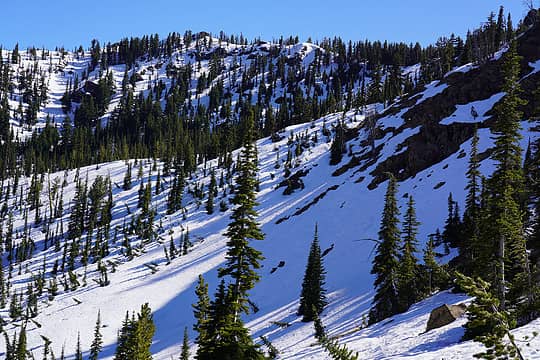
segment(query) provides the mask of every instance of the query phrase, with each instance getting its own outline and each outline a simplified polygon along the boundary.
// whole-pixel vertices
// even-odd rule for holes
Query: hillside
[[[479,343],[461,342],[463,320],[424,334],[429,311],[441,304],[471,301],[465,295],[442,291],[389,320],[360,330],[373,298],[372,258],[380,222],[388,171],[399,179],[398,204],[403,215],[409,194],[415,198],[420,227],[418,236],[422,249],[429,236],[444,226],[449,193],[460,205],[465,203],[466,174],[474,128],[478,127],[481,174],[491,175],[495,166],[489,155],[493,145],[493,107],[502,97],[501,57],[506,46],[482,65],[467,64],[455,68],[440,79],[424,83],[412,79],[421,72],[419,63],[401,67],[402,76],[410,75],[415,88],[391,101],[357,104],[336,112],[331,103],[336,84],[326,79],[340,69],[340,56],[312,43],[239,45],[198,33],[196,42],[157,56],[141,56],[131,64],[112,62],[106,69],[92,68],[93,52],[20,51],[20,62],[4,66],[16,74],[9,98],[11,135],[2,141],[16,143],[24,164],[7,171],[1,187],[4,207],[1,212],[3,276],[8,279],[10,298],[20,296],[26,306],[38,278],[44,280],[42,292],[37,297],[38,312],[27,322],[22,315],[12,320],[10,305],[0,308],[0,314],[8,340],[25,327],[30,350],[37,359],[42,354],[45,336],[58,357],[64,347],[67,359],[74,358],[78,332],[86,358],[98,310],[103,323],[104,348],[99,359],[113,359],[118,331],[127,312],[136,311],[147,301],[152,309],[156,331],[151,349],[154,360],[177,358],[185,326],[194,340],[192,307],[198,275],[203,274],[212,292],[218,284],[217,269],[224,263],[227,238],[223,235],[230,220],[234,168],[240,151],[205,135],[219,133],[232,122],[229,137],[238,137],[245,99],[263,98],[264,108],[256,108],[262,122],[275,109],[277,125],[259,124],[257,212],[265,239],[253,245],[264,254],[261,279],[250,295],[258,310],[245,319],[254,339],[265,336],[281,351],[280,359],[325,359],[327,355],[315,343],[312,323],[302,323],[296,313],[309,247],[317,223],[322,250],[330,249],[324,257],[329,304],[321,318],[331,336],[337,336],[364,359],[467,359],[480,350]],[[165,124],[183,122],[181,144],[188,138],[203,149],[195,153],[193,168],[188,170],[184,147],[172,156],[140,148],[129,149],[127,159],[118,155],[121,143],[89,155],[93,142],[123,131],[119,125],[130,94],[153,107],[160,105],[157,123],[149,121],[134,129],[135,137],[152,137],[148,134],[176,133]],[[529,104],[523,108],[521,149],[539,138],[534,92],[540,82],[540,26],[532,26],[520,36],[518,51],[523,56],[520,81]],[[103,203],[111,193],[110,223],[70,239],[69,229],[82,183],[90,189],[97,179],[104,182]],[[64,158],[64,140],[57,140],[39,156],[20,144],[38,139],[52,127],[65,131],[66,119],[73,119],[74,137],[81,136],[70,150],[82,152],[83,160]],[[20,83],[24,73],[34,73],[35,88],[44,88],[34,121],[28,122],[21,117],[30,107]],[[173,168],[186,170],[186,183],[180,208],[171,212],[167,201],[176,180]],[[296,104],[286,86],[292,86],[319,104],[306,111],[290,111],[279,120],[280,109]],[[358,64],[349,92],[356,94],[372,83],[376,73],[365,64]],[[330,165],[332,143],[342,123],[346,143],[343,158],[337,165]],[[103,109],[90,116],[77,115],[87,98],[102,99]],[[150,184],[151,221],[142,215],[139,191]],[[282,78],[274,79],[273,90],[260,94],[272,73],[266,60],[284,68]],[[213,213],[208,215],[206,201],[212,174],[218,182]],[[536,337],[524,350],[529,358],[540,358],[540,340]],[[181,74],[188,66],[192,72],[182,94],[175,93]],[[69,253],[87,245],[92,255],[86,260],[77,254],[69,265]],[[105,73],[110,73],[112,93],[105,97],[100,92]],[[184,116],[170,120],[167,110],[177,95],[180,99],[172,111],[185,111]],[[514,332],[520,337],[531,334],[538,324],[538,319]],[[171,241],[178,250],[189,236],[186,254],[171,255]],[[168,149],[165,138],[144,144]],[[70,97],[73,108],[63,112],[65,92]],[[131,186],[123,186],[128,168],[133,172]],[[37,171],[30,163],[38,158],[46,171]],[[5,356],[5,339],[0,337],[0,357]],[[86,127],[91,130],[87,137],[75,132]],[[199,119],[195,113],[201,104],[206,111]],[[136,123],[139,109],[130,114],[129,120]],[[211,73],[212,80],[204,86],[198,84]],[[57,281],[57,294],[51,295],[52,280]],[[13,53],[3,50],[1,58],[7,59]],[[229,94],[216,99],[215,91]],[[220,114],[229,105],[232,114]],[[141,235],[147,225],[151,235]],[[219,71],[213,71],[219,57]],[[452,252],[441,260],[451,260]]]

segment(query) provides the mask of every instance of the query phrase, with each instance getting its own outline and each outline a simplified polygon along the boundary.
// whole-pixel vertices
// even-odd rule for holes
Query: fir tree
[[[330,153],[330,165],[335,165],[342,161],[343,154],[345,151],[344,125],[340,120],[335,129],[335,133],[333,141],[331,146]]]
[[[131,189],[132,181],[132,170],[131,163],[128,163],[128,166],[126,171],[125,174],[123,182],[123,190],[127,190]]]
[[[119,334],[117,347],[114,360],[151,360],[152,358],[150,351],[150,348],[155,329],[150,308],[147,303],[142,305],[140,311],[135,318],[134,314],[130,319],[127,314]]]
[[[401,251],[399,272],[398,279],[398,295],[399,293],[401,311],[406,311],[409,307],[420,299],[420,295],[418,279],[418,264],[415,254],[418,250],[417,247],[418,243],[417,239],[418,227],[421,224],[417,221],[413,197],[409,196],[406,214],[404,219],[402,232],[403,236],[403,243]]]
[[[201,274],[198,278],[198,283],[196,288],[195,293],[197,297],[197,303],[192,305],[196,322],[193,327],[193,328],[198,334],[194,342],[199,345],[197,353],[197,359],[199,359],[199,353],[202,348],[207,344],[208,340],[207,332],[210,320],[210,299],[208,293],[208,284],[206,284]]]
[[[184,331],[182,347],[180,358],[180,360],[189,360],[190,352],[189,342],[188,331],[187,327],[185,327]]]
[[[243,149],[237,167],[238,175],[236,179],[235,195],[232,201],[235,207],[231,216],[231,221],[225,234],[228,238],[226,260],[225,266],[219,269],[219,277],[231,276],[232,282],[226,292],[225,316],[226,322],[213,324],[217,332],[227,332],[227,336],[218,343],[216,351],[224,359],[234,359],[244,355],[246,359],[257,359],[262,358],[262,354],[253,343],[239,315],[250,311],[248,293],[259,279],[256,270],[260,268],[260,262],[263,258],[262,253],[249,245],[250,240],[263,240],[264,236],[260,230],[256,219],[258,215],[254,208],[257,204],[255,191],[257,167],[256,158],[256,152],[253,142],[253,114],[251,110],[246,117],[245,122],[246,130]]]
[[[493,237],[495,241],[497,274],[496,279],[497,294],[502,308],[506,307],[508,289],[513,286],[512,292],[514,300],[532,287],[525,239],[523,233],[522,213],[519,205],[524,183],[520,143],[520,122],[522,115],[518,108],[525,103],[519,97],[521,90],[519,83],[520,61],[521,57],[517,53],[516,44],[514,40],[504,56],[502,71],[505,81],[503,89],[506,95],[495,107],[496,120],[492,130],[495,136],[495,146],[491,157],[496,163],[496,168],[490,180],[490,191],[491,199],[490,203],[491,221],[493,225]],[[518,283],[513,281],[528,278],[528,284]]]
[[[425,282],[424,293],[426,296],[430,296],[435,291],[441,288],[441,287],[445,282],[446,277],[443,270],[436,260],[436,255],[434,249],[434,244],[433,235],[431,235],[428,240],[425,247],[423,255],[423,260],[424,278]]]
[[[302,321],[306,322],[313,321],[317,316],[321,314],[324,308],[327,304],[326,295],[326,290],[324,289],[325,281],[325,272],[321,255],[321,250],[319,245],[317,224],[315,230],[314,238],[310,248],[307,264],[302,285],[302,289],[300,299],[300,306],[297,314],[303,316]]]
[[[75,354],[75,360],[83,360],[83,358],[81,346],[80,337],[80,332],[78,332],[77,341],[76,349]]]
[[[97,360],[98,356],[102,349],[103,341],[103,337],[101,333],[101,322],[100,311],[98,311],[98,314],[95,327],[94,330],[94,337],[90,348],[90,352],[89,359],[92,360]]]
[[[325,351],[329,354],[331,359],[336,360],[359,360],[359,355],[351,350],[345,345],[340,346],[337,340],[332,340],[325,337],[325,338],[319,340],[320,345],[322,346]]]
[[[375,323],[399,312],[398,291],[399,251],[400,246],[399,211],[396,198],[397,190],[397,185],[396,180],[390,173],[379,233],[379,242],[378,242],[371,272],[376,276],[374,284],[376,293],[375,294],[372,308],[369,315],[369,323]]]
[[[478,156],[478,143],[479,139],[477,130],[475,130],[471,143],[471,150],[469,160],[467,173],[466,174],[468,181],[466,188],[467,194],[465,204],[465,210],[463,216],[463,228],[464,230],[462,235],[465,239],[460,249],[460,256],[463,263],[462,267],[465,274],[469,274],[474,271],[473,267],[480,269],[484,269],[487,264],[479,264],[479,259],[478,254],[482,245],[480,242],[480,203],[479,203],[481,188],[481,174],[479,168],[480,166]]]
[[[262,253],[249,245],[249,240],[263,240],[264,236],[260,229],[256,219],[258,215],[254,208],[257,206],[255,189],[257,168],[253,138],[253,114],[249,114],[246,120],[246,136],[238,167],[238,175],[236,179],[235,195],[231,203],[235,205],[227,231],[225,235],[229,238],[225,266],[219,270],[219,277],[231,276],[234,284],[233,291],[233,310],[236,320],[241,312],[248,312],[248,294],[260,277],[256,271],[260,266],[260,262],[263,258]]]
[[[501,359],[516,359],[525,360],[516,342],[514,336],[509,332],[512,326],[510,314],[501,308],[501,304],[495,295],[490,292],[490,284],[479,278],[475,280],[457,272],[457,284],[470,295],[475,298],[474,302],[467,308],[468,317],[468,321],[465,326],[465,339],[473,339],[485,345],[487,349],[484,353],[475,354],[475,357],[490,360]],[[504,342],[506,337],[510,343]]]

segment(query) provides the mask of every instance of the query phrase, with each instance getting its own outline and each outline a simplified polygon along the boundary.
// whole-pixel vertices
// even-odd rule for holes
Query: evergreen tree
[[[132,181],[132,169],[131,164],[129,161],[128,165],[123,181],[123,190],[127,190],[131,189]]]
[[[421,224],[417,221],[413,197],[409,196],[406,214],[404,219],[402,232],[403,236],[403,243],[401,251],[399,272],[398,279],[398,292],[400,300],[400,311],[406,311],[409,307],[420,299],[420,293],[418,279],[418,262],[415,254],[418,250],[417,247],[418,243],[417,239],[418,227]]]
[[[327,304],[326,295],[326,290],[324,289],[325,281],[325,272],[321,254],[321,250],[319,245],[317,224],[315,230],[314,238],[310,248],[307,264],[302,285],[300,300],[300,306],[297,314],[303,316],[302,321],[306,322],[313,321],[317,316],[321,314],[324,308]]]
[[[214,198],[217,186],[214,172],[212,170],[210,185],[209,183],[208,191],[208,195],[206,205],[206,209],[208,215],[213,214],[214,210]]]
[[[192,305],[196,322],[193,327],[193,328],[198,334],[194,342],[199,345],[196,358],[200,360],[200,353],[208,342],[207,332],[210,320],[210,299],[208,293],[208,284],[204,280],[203,276],[199,274],[198,283],[195,291],[198,301]]]
[[[219,277],[231,276],[232,284],[227,290],[225,313],[229,315],[225,324],[214,324],[218,331],[227,331],[228,335],[225,340],[218,344],[218,352],[223,359],[233,359],[243,355],[247,359],[257,359],[262,358],[262,354],[253,343],[241,319],[240,314],[249,312],[249,302],[248,293],[259,279],[256,270],[260,268],[260,262],[263,258],[262,253],[249,245],[250,240],[264,240],[264,235],[260,230],[256,219],[258,215],[254,208],[257,204],[255,191],[257,170],[256,155],[256,150],[253,143],[253,114],[250,110],[245,119],[245,134],[244,145],[237,167],[238,175],[236,179],[235,195],[232,201],[235,206],[231,216],[231,221],[225,234],[228,238],[226,260],[225,266],[219,269]]]
[[[77,341],[76,349],[75,354],[75,360],[83,360],[82,350],[81,346],[80,337],[80,332],[78,332]]]
[[[103,341],[103,337],[101,333],[101,324],[100,311],[98,311],[98,314],[94,331],[94,338],[91,345],[89,359],[92,360],[97,360],[98,356],[102,349]]]
[[[185,327],[184,331],[182,347],[180,358],[180,360],[189,360],[190,352],[189,342],[188,331],[187,327]]]
[[[514,337],[510,332],[512,326],[510,314],[501,308],[499,300],[490,291],[490,284],[478,277],[476,280],[456,272],[457,282],[459,286],[475,299],[471,305],[467,309],[468,317],[468,321],[465,326],[465,339],[473,339],[485,345],[487,349],[484,353],[475,354],[475,357],[490,360],[501,359],[524,359]],[[509,344],[505,342],[505,338],[509,340]]]
[[[502,308],[506,307],[508,289],[513,287],[512,291],[514,300],[531,290],[530,273],[527,250],[523,230],[522,215],[520,207],[520,202],[524,184],[520,143],[520,122],[522,115],[518,108],[525,103],[519,97],[521,90],[519,83],[520,61],[521,57],[517,53],[516,44],[514,40],[504,56],[502,71],[505,81],[503,89],[506,95],[495,107],[496,120],[492,130],[495,136],[495,146],[491,157],[496,163],[496,168],[490,180],[490,204],[491,222],[493,226],[492,235],[495,240],[497,274],[496,279],[497,294]]]
[[[359,355],[351,350],[345,345],[340,346],[337,340],[332,340],[325,337],[318,341],[323,348],[330,356],[331,359],[336,360],[359,360]]]
[[[219,269],[219,277],[231,276],[234,284],[233,291],[233,310],[236,320],[241,312],[248,312],[248,291],[252,289],[260,277],[256,271],[260,266],[260,262],[263,258],[262,253],[249,245],[249,240],[263,240],[264,236],[260,229],[256,219],[258,215],[254,208],[257,206],[255,189],[257,168],[255,152],[253,141],[253,114],[249,114],[246,120],[246,135],[242,152],[237,167],[238,175],[236,179],[235,194],[232,202],[235,206],[225,235],[229,238],[225,266]]]
[[[16,351],[15,356],[16,354],[16,360],[24,360],[28,359],[27,342],[26,330],[24,326],[22,326],[20,334],[19,332],[19,337],[17,342]]]
[[[152,318],[151,309],[147,303],[142,305],[140,311],[135,318],[134,314],[130,319],[127,314],[119,334],[117,347],[114,360],[151,360],[152,358],[150,351],[150,348],[155,330],[155,326]]]
[[[424,251],[423,258],[425,273],[426,286],[425,295],[430,296],[437,288],[440,270],[440,267],[435,258],[435,254],[433,241],[433,237],[431,235],[426,244]]]
[[[465,204],[465,210],[463,216],[463,231],[462,236],[465,238],[460,249],[460,257],[463,264],[462,267],[464,273],[469,274],[477,271],[472,268],[481,269],[485,269],[486,264],[480,264],[478,253],[481,252],[480,233],[480,203],[479,203],[481,188],[481,174],[479,169],[480,165],[478,155],[478,143],[479,139],[477,130],[475,130],[471,143],[471,150],[469,160],[467,173],[466,174],[468,181],[466,188],[467,194]]]
[[[343,154],[345,151],[344,125],[340,120],[335,129],[335,133],[333,141],[331,146],[330,153],[330,165],[335,165],[342,161]]]
[[[376,291],[373,302],[373,306],[369,315],[369,322],[374,323],[391,316],[399,312],[398,291],[399,251],[400,246],[399,211],[396,198],[397,190],[397,182],[393,175],[389,174],[388,188],[385,197],[385,201],[379,233],[379,242],[378,242],[371,272],[375,277],[374,287]]]

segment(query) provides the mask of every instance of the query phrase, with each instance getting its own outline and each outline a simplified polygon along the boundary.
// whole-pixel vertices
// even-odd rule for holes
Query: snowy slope
[[[375,159],[364,160],[335,177],[332,173],[352,159],[348,154],[338,166],[329,166],[330,139],[322,134],[323,126],[330,130],[341,118],[350,129],[358,129],[358,135],[347,144],[349,152],[361,159],[368,153],[363,111],[332,114],[312,122],[287,128],[281,134],[284,139],[274,143],[269,138],[258,140],[260,190],[258,194],[260,221],[266,240],[254,244],[265,256],[260,281],[253,290],[252,299],[260,310],[246,319],[255,339],[264,334],[280,350],[282,359],[327,359],[326,355],[314,343],[312,324],[301,323],[296,315],[301,281],[314,228],[317,222],[322,249],[334,248],[324,259],[330,303],[321,317],[329,333],[359,352],[361,359],[469,359],[481,346],[470,342],[459,343],[462,321],[422,335],[429,312],[440,304],[467,301],[464,296],[443,292],[414,306],[410,311],[381,324],[358,331],[370,306],[373,293],[370,271],[374,243],[368,239],[377,237],[386,182],[370,190],[376,168],[386,160],[407,150],[407,141],[422,131],[422,125],[408,127],[404,116],[411,107],[405,107],[378,120],[377,125],[384,134],[373,143],[378,150]],[[158,213],[155,222],[160,240],[148,245],[130,262],[121,253],[120,240],[111,246],[111,253],[106,259],[111,285],[101,288],[94,280],[98,278],[95,263],[87,266],[86,286],[66,293],[60,284],[59,295],[50,302],[45,295],[40,298],[40,315],[25,325],[18,321],[4,327],[10,337],[26,325],[30,348],[36,357],[41,356],[44,336],[50,339],[56,356],[64,348],[72,359],[79,332],[83,349],[89,349],[97,313],[101,312],[105,348],[99,359],[113,359],[117,331],[127,311],[137,310],[147,301],[153,310],[157,330],[152,347],[155,360],[167,360],[179,354],[182,330],[187,326],[193,339],[191,304],[195,302],[194,288],[198,275],[203,274],[212,292],[218,283],[217,270],[224,261],[226,239],[223,235],[229,221],[230,210],[220,213],[217,204],[229,187],[220,187],[214,215],[207,215],[203,203],[186,193],[183,202],[186,209],[186,219],[180,213],[166,215],[166,200],[173,177],[163,177],[164,191],[151,200]],[[422,243],[445,221],[448,194],[463,205],[465,180],[470,139],[444,159],[399,183],[399,203],[403,210],[408,194],[416,200],[418,218],[421,222],[419,237]],[[60,99],[69,80],[82,75],[91,59],[88,54],[80,57],[68,52],[63,60],[59,53],[51,51],[51,58],[36,62],[47,78],[49,99],[39,114],[37,128],[44,126],[47,116],[58,124],[63,121]],[[123,191],[121,187],[127,163],[118,161],[80,169],[80,177],[88,177],[90,185],[96,176],[110,176],[113,184],[114,201],[112,229],[119,228],[138,213],[137,200],[140,180],[135,180],[138,165],[133,165],[134,181],[131,190]],[[12,270],[12,291],[24,291],[32,276],[41,270],[44,261],[48,279],[53,262],[63,255],[50,249],[43,250],[44,233],[39,225],[32,225],[30,235],[37,245],[35,256]],[[165,59],[140,59],[133,70],[143,77],[135,86],[136,92],[148,93],[148,86],[161,81],[170,86],[166,73],[167,66],[195,64],[193,47]],[[229,56],[224,59],[224,70],[213,82],[223,80],[225,88],[233,90],[242,77],[240,70],[233,76],[239,62],[247,69],[253,60],[252,54],[267,52],[274,45],[265,43],[251,47],[221,44]],[[503,95],[499,92],[488,98],[457,106],[453,114],[439,122],[443,125],[487,120],[486,114]],[[304,187],[286,196],[278,185],[285,180],[283,164],[289,150],[294,153],[297,136],[301,135],[309,141],[301,155],[293,160],[292,175],[301,169],[308,172],[302,179]],[[323,51],[315,45],[304,43],[285,47],[280,55],[299,59],[304,70],[312,63],[315,51]],[[163,252],[171,237],[178,245],[180,237],[188,231],[194,245],[189,254],[175,258],[168,265]],[[67,225],[75,189],[75,171],[68,171],[64,196],[64,213],[51,226]],[[414,97],[416,106],[445,92],[447,83],[435,81]],[[216,178],[222,174],[215,160],[198,169],[187,185],[209,184],[211,168],[216,168]],[[154,183],[162,164],[139,158],[143,165],[143,181]],[[24,210],[12,196],[14,230],[20,234],[24,228]],[[483,152],[493,145],[489,129],[481,127],[479,151]],[[191,101],[207,103],[209,88],[196,95],[197,80],[192,80]],[[522,147],[539,135],[531,130],[532,124],[524,121]],[[117,90],[121,86],[125,65],[111,66]],[[528,358],[539,358],[540,341],[536,338],[526,350]],[[28,136],[31,130],[14,119],[12,125],[20,137]],[[22,51],[21,71],[30,67],[37,61]],[[45,180],[44,190],[53,182],[62,183],[65,173],[59,172]],[[120,100],[118,90],[102,120],[106,121]],[[539,325],[538,321],[516,331],[518,337],[528,334]],[[209,71],[209,60],[202,60],[194,79]],[[484,159],[480,170],[487,175],[493,170],[493,162]],[[284,93],[279,83],[272,97],[272,103]],[[85,269],[78,264],[76,272],[83,283]],[[405,74],[419,73],[419,66],[404,69]],[[49,201],[45,190],[42,194],[43,208],[48,208]],[[10,105],[17,109],[20,94],[15,94]],[[25,192],[31,184],[29,178],[20,180]],[[367,113],[384,110],[380,104],[367,109]],[[474,120],[469,112],[473,105],[480,116]],[[8,308],[0,310],[1,317],[9,321]],[[0,336],[0,359],[5,348],[4,338]],[[138,239],[128,234],[133,247],[140,244]],[[289,327],[282,329],[274,322],[289,322]],[[538,71],[540,66],[535,62],[528,76]],[[219,46],[215,38],[208,54]],[[469,66],[454,71],[467,72],[473,68]],[[95,80],[97,69],[87,77]],[[282,261],[285,265],[270,273]],[[233,103],[239,98],[233,91]],[[332,71],[332,64],[322,72]],[[257,97],[256,85],[251,94]]]
[[[258,196],[260,220],[266,239],[254,245],[266,255],[261,279],[253,292],[253,300],[261,311],[248,317],[247,322],[255,337],[266,335],[282,353],[282,359],[325,359],[320,349],[312,346],[314,342],[312,324],[301,323],[295,314],[308,249],[317,221],[322,249],[335,245],[334,249],[324,258],[330,303],[322,318],[330,334],[345,334],[361,325],[362,317],[369,309],[372,295],[371,258],[373,243],[364,239],[377,237],[385,183],[372,190],[366,189],[373,176],[369,174],[379,163],[395,153],[397,147],[418,130],[409,128],[399,133],[390,133],[376,143],[383,146],[377,162],[362,171],[354,168],[339,176],[330,176],[336,168],[328,165],[330,144],[321,132],[323,126],[330,128],[344,115],[335,113],[309,124],[293,126],[283,132],[284,139],[274,144],[268,139],[258,140],[261,189]],[[193,323],[191,304],[195,302],[194,287],[198,275],[203,274],[213,290],[217,284],[216,270],[224,260],[226,238],[222,234],[226,228],[230,211],[209,216],[198,202],[187,194],[183,200],[188,213],[185,221],[180,214],[166,215],[166,191],[153,198],[153,204],[158,210],[156,221],[162,244],[156,242],[147,246],[142,254],[129,262],[119,253],[120,245],[113,246],[107,260],[116,263],[116,272],[110,274],[111,285],[100,288],[92,279],[97,278],[95,265],[88,265],[87,285],[72,292],[62,292],[51,303],[44,299],[40,304],[40,315],[27,324],[28,338],[34,354],[41,354],[42,336],[49,337],[56,355],[65,344],[66,354],[73,354],[79,331],[83,349],[89,348],[97,312],[101,310],[105,348],[101,358],[112,359],[114,352],[117,332],[126,311],[137,310],[143,302],[150,302],[157,328],[152,349],[155,360],[168,359],[179,352],[182,330]],[[430,359],[435,358],[465,358],[479,349],[477,345],[455,344],[456,350],[444,347],[458,342],[460,331],[458,324],[418,337],[425,325],[426,317],[431,309],[442,303],[463,301],[461,296],[441,294],[420,304],[388,326],[381,325],[345,336],[344,340],[367,359],[406,358]],[[446,219],[446,197],[450,191],[456,200],[463,202],[467,158],[459,155],[469,151],[470,144],[468,140],[460,150],[445,160],[400,183],[400,206],[405,204],[404,194],[411,194],[416,200],[418,217],[421,223],[419,238],[423,241]],[[303,179],[305,188],[287,196],[275,187],[283,180],[283,166],[275,168],[278,151],[282,163],[289,147],[294,150],[294,143],[287,145],[291,132],[295,136],[306,132],[309,139],[316,133],[317,137],[294,163],[293,174],[301,169],[310,171]],[[113,229],[128,219],[126,204],[135,214],[139,181],[134,181],[132,189],[124,192],[119,186],[114,186]],[[44,260],[50,269],[56,256],[50,249],[23,264],[21,274],[14,270],[13,285],[15,289],[24,289],[32,272],[38,272]],[[167,266],[163,249],[172,235],[177,242],[183,230],[189,229],[194,246],[189,254],[175,259]],[[88,176],[90,185],[96,175],[110,175],[114,184],[121,184],[127,166],[123,161],[80,169],[81,176]],[[67,224],[74,187],[74,171],[68,173],[63,222]],[[345,124],[352,129],[362,124],[363,115],[350,112],[345,115]],[[209,183],[209,170],[217,165],[213,162],[208,164],[206,174],[201,167],[191,183]],[[492,145],[489,129],[480,129],[480,152]],[[156,180],[157,171],[151,171],[152,163],[144,160],[144,182]],[[31,234],[40,252],[44,235],[39,227],[34,227]],[[366,134],[361,130],[357,139],[350,142],[352,153],[364,151],[359,144]],[[401,122],[398,115],[379,120],[382,128]],[[16,210],[14,222],[16,230],[24,227],[22,211]],[[294,214],[324,193],[324,197],[301,214]],[[528,136],[537,136],[529,130],[531,124],[524,122],[525,146]],[[6,326],[8,334],[13,334],[22,323],[18,322]],[[492,164],[486,160],[480,169],[485,173],[492,171]],[[274,321],[291,323],[290,327],[281,330]],[[158,271],[154,274],[145,264],[158,263]],[[281,261],[286,265],[270,275],[270,270]],[[51,175],[51,180],[63,178],[63,173]],[[82,280],[83,269],[79,267],[76,272]],[[445,182],[441,188],[434,189],[440,182]],[[0,314],[7,319],[6,308]],[[220,187],[218,201],[223,192]]]

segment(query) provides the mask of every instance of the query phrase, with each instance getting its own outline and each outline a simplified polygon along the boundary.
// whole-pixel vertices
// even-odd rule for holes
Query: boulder
[[[431,312],[430,317],[427,324],[426,332],[449,324],[464,315],[466,311],[467,306],[465,304],[451,305],[445,304],[441,306],[436,308]]]

